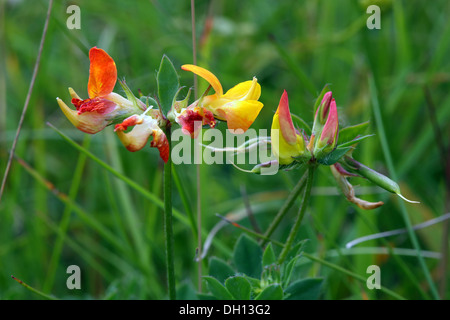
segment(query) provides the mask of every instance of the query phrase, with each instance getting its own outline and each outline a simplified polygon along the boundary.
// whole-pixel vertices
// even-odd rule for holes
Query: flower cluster
[[[60,108],[73,125],[83,132],[94,134],[102,130],[108,125],[115,124],[114,130],[125,147],[132,152],[141,150],[152,136],[150,146],[158,148],[161,157],[166,163],[169,156],[169,143],[163,129],[171,125],[171,121],[180,124],[185,133],[195,137],[198,131],[195,127],[196,122],[213,128],[216,124],[216,119],[226,121],[230,130],[240,130],[244,132],[248,129],[256,118],[263,106],[258,100],[262,91],[256,79],[238,84],[224,94],[222,86],[216,77],[206,69],[193,65],[184,65],[181,69],[193,72],[207,80],[215,91],[213,95],[203,96],[187,107],[189,95],[182,101],[176,101],[175,97],[170,111],[165,115],[159,106],[149,105],[134,96],[124,82],[120,82],[128,98],[113,92],[117,79],[117,71],[115,62],[104,50],[94,47],[89,51],[90,67],[88,89],[89,98],[84,100],[79,97],[72,88],[68,89],[76,110],[69,108],[61,99],[56,98]],[[131,126],[132,130],[127,131]]]
[[[176,99],[181,89],[178,82],[178,76],[171,62],[163,67],[164,57],[160,68],[161,80],[158,75],[158,95],[155,99],[146,97],[142,100],[136,97],[123,81],[119,81],[127,98],[113,92],[117,79],[117,71],[115,62],[104,50],[94,47],[89,52],[90,66],[88,86],[88,99],[81,99],[71,87],[69,90],[75,110],[68,107],[61,99],[57,98],[58,104],[71,123],[82,131],[92,134],[99,132],[109,125],[115,125],[114,130],[125,147],[132,152],[141,150],[152,136],[150,146],[157,148],[164,162],[168,162],[170,151],[170,144],[165,133],[175,123],[180,125],[184,133],[196,138],[199,130],[204,126],[215,127],[218,120],[226,121],[228,129],[236,133],[243,133],[252,125],[264,105],[259,100],[261,93],[261,87],[256,78],[238,84],[225,93],[220,82],[212,72],[195,65],[185,64],[180,69],[189,71],[205,79],[210,85],[206,91],[200,98],[189,105],[189,93],[181,102]],[[362,136],[368,122],[339,130],[337,106],[331,92],[325,87],[315,103],[313,128],[308,130],[295,128],[289,108],[288,94],[284,90],[272,122],[270,142],[274,159],[271,163],[276,163],[282,169],[289,170],[306,164],[313,165],[319,164],[330,166],[332,173],[347,199],[363,209],[371,209],[381,206],[382,202],[371,203],[357,198],[351,184],[346,179],[350,177],[363,177],[383,188],[402,197],[398,186],[394,181],[356,161],[351,155],[357,144],[370,135]],[[251,171],[258,173],[266,164],[259,164]],[[161,106],[161,100],[169,101],[169,107]],[[214,94],[207,95],[212,87]],[[159,80],[165,84],[160,85]]]

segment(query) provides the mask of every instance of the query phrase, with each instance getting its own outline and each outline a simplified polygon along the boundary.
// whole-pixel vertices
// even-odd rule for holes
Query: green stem
[[[56,298],[46,294],[30,286],[21,280],[11,275],[12,280],[13,279],[30,291],[35,293],[46,299],[51,300],[60,300]]]
[[[316,164],[310,164],[307,175],[306,186],[303,196],[303,200],[298,213],[297,218],[291,230],[285,245],[280,255],[278,260],[278,264],[282,264],[286,258],[291,248],[297,234],[305,213],[306,212],[306,208],[308,204],[311,192],[313,181],[314,176],[314,172],[316,168]]]
[[[72,203],[68,203],[65,207],[58,227],[61,232],[59,234],[54,246],[49,265],[46,279],[43,288],[43,292],[49,292],[52,290],[55,278],[57,266],[60,259],[63,247],[67,233],[72,211]],[[80,154],[70,188],[69,193],[69,198],[74,202],[78,192],[82,177],[82,176],[86,161],[86,154]],[[90,142],[90,136],[86,135],[83,141],[83,148],[88,149]]]
[[[306,171],[305,173],[291,192],[283,205],[272,222],[268,229],[264,235],[265,239],[269,239],[284,217],[288,211],[293,205],[303,189],[307,175]],[[263,246],[269,241],[263,240],[261,244]]]
[[[165,234],[166,256],[167,279],[168,283],[169,299],[174,300],[176,299],[175,282],[174,266],[173,243],[172,215],[172,165],[171,152],[169,152],[169,156],[167,161],[164,166],[164,226]],[[168,140],[169,146],[169,150],[171,150],[171,130],[170,123],[166,129],[166,136]]]

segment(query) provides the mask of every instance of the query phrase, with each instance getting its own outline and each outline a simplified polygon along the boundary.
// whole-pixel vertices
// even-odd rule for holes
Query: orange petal
[[[117,71],[116,66],[114,61],[104,50],[94,47],[89,51],[90,67],[90,72],[88,86],[88,93],[90,98],[100,97],[107,95],[113,91],[117,78]]]
[[[223,94],[223,89],[221,84],[215,75],[209,71],[205,69],[198,66],[189,64],[186,64],[181,67],[183,70],[192,72],[196,74],[206,80],[212,86],[215,91],[219,96]]]
[[[252,124],[255,120],[263,106],[261,102],[253,100],[248,101],[235,101],[228,103],[221,107],[216,109],[215,111],[217,114],[218,118],[222,118],[227,121],[228,129],[233,130],[237,130],[239,129],[245,132]]]
[[[150,145],[151,147],[155,147],[159,149],[160,156],[165,163],[167,163],[169,157],[170,149],[169,143],[167,138],[164,132],[159,128],[158,129],[154,129],[152,133],[153,137],[153,139]]]
[[[278,107],[277,112],[279,115],[279,123],[281,132],[286,142],[290,144],[295,144],[297,140],[296,133],[293,124],[289,108],[288,96],[286,90],[284,90]]]

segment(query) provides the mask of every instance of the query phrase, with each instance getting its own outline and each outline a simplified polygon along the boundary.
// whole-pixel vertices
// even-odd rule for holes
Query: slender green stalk
[[[164,228],[165,232],[166,254],[166,263],[169,298],[171,300],[176,300],[175,281],[174,264],[173,241],[172,213],[172,165],[171,152],[169,152],[168,159],[164,166]],[[171,150],[171,128],[169,123],[166,129],[166,136],[168,140],[169,146],[169,150]]]
[[[201,165],[197,163],[196,166],[196,173],[197,195],[197,230],[201,230],[201,220],[202,215],[201,208]],[[195,16],[195,0],[191,0],[191,22],[192,30],[191,28],[192,38],[193,62],[194,65],[197,65],[197,48],[196,39]],[[201,294],[202,290],[202,261],[199,259],[197,268],[198,278],[198,290]],[[197,256],[201,258],[202,244],[202,239],[201,232],[197,232]],[[197,99],[198,95],[198,79],[195,73],[194,75],[194,98]],[[199,149],[200,147],[201,141],[197,141]],[[202,136],[200,133],[200,137]]]
[[[291,230],[285,245],[278,259],[278,263],[281,265],[286,258],[294,242],[295,238],[297,234],[305,213],[307,205],[308,205],[312,187],[314,176],[314,172],[316,168],[316,164],[311,164],[308,168],[308,173],[305,190],[303,195],[303,199],[298,213],[297,218]]]
[[[378,95],[376,85],[372,74],[369,78],[369,85],[371,96],[371,100],[374,114],[379,135],[383,151],[389,172],[393,180],[397,180],[397,175],[393,163],[392,157],[389,148],[389,146],[384,127],[381,115],[380,107],[378,101]],[[403,201],[399,201],[401,212],[408,234],[413,246],[417,253],[417,257],[426,279],[433,297],[438,300],[440,299],[439,295],[430,273],[421,254],[421,249],[417,237],[413,231],[411,222],[407,210]]]
[[[242,230],[251,236],[256,237],[254,238],[262,239],[267,242],[271,242],[276,245],[282,247],[284,247],[284,244],[276,240],[268,238],[261,234],[257,232],[243,226],[235,222],[230,220],[225,217],[218,214],[215,214],[223,220],[236,227]]]
[[[291,192],[283,205],[272,222],[268,229],[264,235],[266,239],[270,238],[273,233],[288,211],[293,205],[303,189],[307,176],[306,171],[305,173]],[[264,239],[261,244],[263,246],[268,242]]]
[[[51,300],[60,300],[56,298],[46,294],[30,286],[21,280],[17,278],[12,275],[11,276],[12,280],[13,279],[23,286],[27,289],[37,294],[46,299]]]
[[[17,143],[24,120],[32,94],[39,67],[44,44],[45,42],[47,32],[53,4],[53,0],[50,0],[49,2],[47,14],[42,34],[39,48],[38,53],[35,64],[27,95],[25,101],[14,140],[11,149],[6,168],[3,177],[0,188],[0,203],[2,198],[11,164],[14,156]]]
[[[62,132],[51,124],[47,122],[47,125],[57,132],[64,140],[79,151],[87,155],[91,159],[112,174],[119,179],[123,181],[130,187],[139,193],[158,207],[164,210],[164,202],[156,195],[116,170],[87,150],[78,144],[69,137]],[[188,227],[190,224],[189,219],[177,209],[173,207],[173,214],[176,219]],[[214,242],[217,248],[227,255],[230,255],[231,253],[230,249],[219,239],[215,237]],[[207,236],[209,232],[200,227],[202,236]]]
[[[47,277],[43,287],[43,292],[51,292],[55,278],[57,266],[60,259],[61,254],[68,228],[72,211],[72,203],[67,203],[64,209],[58,228],[60,232],[57,233],[58,237],[53,248],[47,273]],[[74,201],[78,192],[82,176],[86,161],[86,154],[80,154],[78,160],[68,195],[71,200]],[[89,148],[90,140],[90,135],[85,135],[82,146],[87,149]]]
[[[188,216],[194,236],[197,238],[198,236],[198,231],[193,211],[187,195],[179,176],[177,171],[174,165],[172,165],[172,177],[179,194],[185,210],[187,216]]]
[[[321,259],[314,256],[308,253],[302,251],[302,255],[308,259],[319,263],[330,268],[345,274],[354,278],[362,282],[362,283],[366,284],[367,280],[366,278],[350,271],[337,265]],[[407,300],[404,297],[396,293],[391,290],[382,286],[381,285],[380,290],[389,295],[397,299],[402,300]]]

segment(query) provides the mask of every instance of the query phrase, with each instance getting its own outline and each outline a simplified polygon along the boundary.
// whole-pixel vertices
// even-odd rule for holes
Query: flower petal
[[[305,150],[303,136],[296,134],[296,142],[293,144],[286,141],[280,127],[280,115],[277,111],[273,118],[271,130],[271,137],[272,153],[276,156],[278,160],[281,165],[285,165],[289,164],[293,162],[295,157],[299,157],[303,154]]]
[[[216,121],[212,112],[203,108],[199,107],[195,107],[193,108],[188,108],[183,111],[180,115],[176,117],[176,122],[180,124],[182,128],[183,133],[191,135],[192,138],[196,138],[198,134],[199,130],[204,125],[208,125],[212,128],[214,128],[216,124]]]
[[[209,71],[205,69],[198,66],[189,64],[184,64],[181,68],[186,71],[190,71],[206,80],[213,88],[220,97],[223,93],[223,89],[221,84],[215,75]]]
[[[279,105],[277,110],[277,114],[279,114],[279,124],[282,135],[285,141],[289,144],[295,144],[297,140],[296,133],[293,124],[292,119],[289,108],[288,95],[285,89],[281,97]]]
[[[141,150],[146,144],[151,134],[154,138],[149,146],[158,148],[160,155],[164,162],[168,161],[170,149],[168,140],[165,134],[157,124],[158,121],[147,115],[133,115],[124,120],[122,123],[115,126],[115,130],[122,143],[129,151],[133,152]],[[127,133],[123,132],[130,126],[134,126],[132,130]]]
[[[158,129],[154,129],[152,133],[153,137],[153,139],[150,145],[151,147],[155,147],[158,148],[160,156],[165,163],[167,163],[169,157],[170,149],[169,143],[167,138],[164,132],[159,128]]]
[[[57,98],[57,101],[61,109],[66,116],[73,125],[77,128],[82,131],[90,134],[94,134],[104,129],[111,121],[106,120],[104,115],[100,114],[96,112],[88,112],[80,114],[78,111],[70,109],[61,99]]]
[[[326,144],[331,146],[335,146],[338,138],[338,117],[336,103],[334,99],[333,98],[331,102],[329,108],[328,117],[322,131],[319,142],[321,144]]]
[[[261,93],[261,87],[257,81],[258,80],[254,77],[252,81],[246,81],[238,84],[226,92],[223,96],[223,98],[233,100],[259,100]]]
[[[211,110],[218,118],[227,120],[228,129],[233,130],[237,130],[239,129],[245,132],[252,124],[255,120],[263,106],[261,102],[254,100],[248,101],[233,101],[226,104],[214,110]]]
[[[90,113],[95,112],[104,115],[113,111],[117,106],[114,102],[106,99],[97,97],[92,99],[80,100],[73,97],[72,102],[77,110],[79,115],[88,112]]]
[[[113,91],[117,78],[117,71],[115,63],[113,59],[103,50],[96,47],[91,48],[89,53],[90,65],[90,72],[88,86],[88,93],[90,98],[101,97],[107,95]]]

